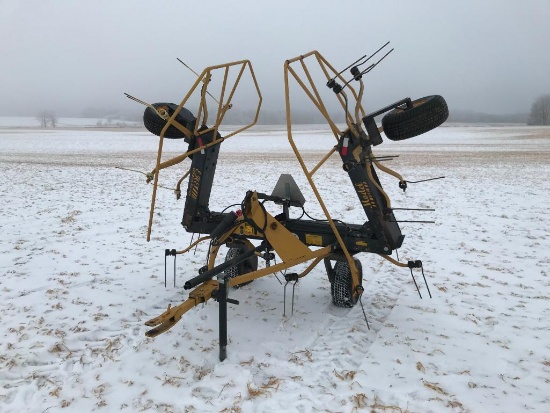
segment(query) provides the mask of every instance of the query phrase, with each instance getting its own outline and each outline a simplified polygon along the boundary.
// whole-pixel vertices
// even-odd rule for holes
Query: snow
[[[129,131],[0,129],[0,170],[4,178],[0,190],[0,297],[0,412],[120,411],[197,412],[350,412],[354,411],[449,412],[548,412],[550,403],[550,228],[547,217],[550,165],[550,129],[526,127],[442,127],[406,142],[385,142],[374,150],[379,155],[401,155],[387,164],[411,181],[442,176],[446,178],[413,185],[403,194],[393,177],[380,176],[396,207],[436,208],[435,212],[396,211],[400,220],[435,220],[436,224],[401,223],[405,239],[400,259],[422,259],[433,299],[429,298],[420,272],[415,273],[423,299],[418,296],[408,269],[399,268],[374,255],[361,254],[365,292],[363,303],[371,327],[368,331],[360,305],[345,310],[331,305],[330,285],[321,264],[297,284],[294,313],[283,318],[283,288],[273,274],[230,293],[241,305],[229,307],[228,360],[218,362],[217,305],[214,301],[190,311],[172,330],[154,339],[145,338],[145,321],[187,298],[181,286],[205,263],[206,244],[177,259],[176,288],[172,284],[171,260],[168,264],[168,287],[164,289],[164,248],[185,248],[192,238],[180,226],[183,204],[168,190],[159,190],[151,243],[145,240],[151,191],[143,175],[119,167],[147,172],[155,166],[157,138],[145,132]],[[241,201],[248,189],[270,193],[281,173],[291,173],[304,192],[308,214],[321,218],[321,211],[292,152],[284,130],[264,128],[244,132],[223,143],[210,205],[215,211]],[[366,219],[339,161],[333,159],[315,174],[315,180],[333,216],[357,224]],[[314,166],[335,142],[329,131],[309,127],[295,133],[307,164]],[[161,172],[160,184],[172,188],[189,164],[185,163]],[[165,158],[183,152],[185,145],[179,141],[165,141]]]

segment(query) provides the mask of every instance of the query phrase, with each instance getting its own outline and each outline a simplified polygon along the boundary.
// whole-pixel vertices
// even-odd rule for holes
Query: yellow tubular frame
[[[147,233],[147,241],[150,241],[156,199],[156,195],[160,170],[180,163],[194,153],[218,144],[227,139],[255,125],[258,119],[262,101],[262,97],[254,71],[249,60],[241,60],[233,62],[208,67],[204,69],[172,115],[167,121],[160,134],[157,156],[156,165],[150,175],[154,177],[153,188]],[[193,134],[197,136],[213,131],[215,137],[227,111],[231,107],[231,103],[238,85],[246,68],[249,71],[258,96],[258,101],[254,118],[250,123],[239,129],[228,134],[221,139],[215,139],[209,144],[198,147],[166,161],[161,163],[164,137],[166,132],[171,125],[175,127],[187,136],[191,136],[191,132],[174,120],[201,83],[202,83],[201,98],[198,111],[198,116]],[[206,123],[208,116],[206,97],[209,83],[213,72],[224,69],[224,77],[218,100],[216,119],[214,126],[200,132],[198,130],[199,126]],[[231,67],[237,67],[239,72],[226,101],[224,102],[225,93],[228,86],[228,75]],[[178,183],[178,188],[185,176]]]
[[[327,81],[335,77],[345,84],[345,79],[338,73],[318,51],[313,51],[286,61],[284,65],[285,98],[286,108],[287,132],[289,142],[318,201],[337,240],[339,245],[343,252],[349,265],[352,277],[354,294],[358,294],[356,287],[360,285],[359,272],[351,255],[346,247],[326,206],[321,197],[313,179],[315,173],[336,151],[336,147],[332,148],[312,170],[308,169],[294,141],[292,134],[292,128],[290,94],[289,73],[293,77],[320,112],[326,120],[334,135],[336,142],[344,132],[339,129],[328,113],[320,95],[311,77],[305,61],[309,57],[314,56],[325,76]],[[356,117],[365,112],[360,102],[360,95],[352,87],[348,86],[355,102],[357,102],[355,116],[348,111],[346,115],[346,121],[348,128],[355,134],[359,134],[352,123]],[[294,62],[300,62],[302,68],[309,83],[309,88],[291,66]],[[344,91],[336,95],[343,109],[346,109],[345,100],[341,95],[347,97]]]

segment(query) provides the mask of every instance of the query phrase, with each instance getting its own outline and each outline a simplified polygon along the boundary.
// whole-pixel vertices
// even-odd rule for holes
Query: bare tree
[[[45,111],[41,111],[36,117],[36,118],[39,122],[41,127],[43,128],[47,128],[48,124],[48,119],[47,112]]]
[[[53,112],[49,112],[49,122],[51,127],[54,128],[57,126],[57,117],[55,113]]]
[[[40,122],[40,126],[43,128],[47,128],[49,126],[53,127],[54,129],[57,125],[57,118],[54,112],[52,111],[43,110],[37,115],[36,119]]]
[[[529,125],[550,125],[550,94],[546,94],[538,97],[533,103],[531,109],[529,121]]]

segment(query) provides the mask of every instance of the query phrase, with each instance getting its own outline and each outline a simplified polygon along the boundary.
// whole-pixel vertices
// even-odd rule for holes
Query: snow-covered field
[[[116,167],[148,171],[155,165],[157,138],[144,132],[0,129],[0,227],[0,412],[142,412],[503,412],[550,412],[550,228],[548,216],[550,129],[523,127],[444,127],[405,142],[386,142],[374,152],[401,156],[387,164],[411,181],[443,176],[447,178],[413,185],[403,194],[393,177],[380,176],[396,207],[436,208],[435,212],[396,211],[398,220],[436,220],[435,224],[401,223],[406,238],[399,258],[423,260],[433,298],[429,299],[420,274],[416,273],[423,299],[419,298],[408,270],[396,267],[377,256],[361,254],[365,292],[363,303],[372,329],[368,330],[359,305],[348,311],[332,306],[325,268],[321,265],[297,284],[294,314],[283,318],[283,288],[275,276],[268,276],[230,294],[241,303],[230,307],[228,360],[218,362],[216,302],[191,310],[172,330],[154,339],[145,338],[143,322],[161,313],[169,303],[178,304],[188,295],[181,287],[204,264],[207,245],[178,258],[175,289],[169,272],[168,288],[164,288],[164,249],[187,247],[191,238],[180,225],[183,205],[169,190],[160,189],[151,242],[145,240],[151,191],[143,175]],[[308,214],[323,218],[283,132],[264,128],[239,135],[223,143],[210,205],[215,210],[240,202],[249,188],[270,193],[281,173],[292,173],[304,192]],[[314,176],[329,207],[336,217],[357,224],[366,217],[341,166],[336,159]],[[334,142],[326,130],[310,128],[296,135],[309,164],[315,164]],[[161,172],[160,183],[172,188],[188,163]],[[182,141],[166,141],[167,156],[185,150]]]

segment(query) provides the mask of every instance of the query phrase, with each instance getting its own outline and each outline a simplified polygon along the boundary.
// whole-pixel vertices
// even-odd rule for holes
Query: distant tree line
[[[550,125],[550,94],[546,94],[538,97],[532,104],[531,110],[528,122],[529,125]]]
[[[110,123],[123,120],[128,121],[141,121],[143,115],[143,111],[144,107],[136,106],[136,108],[132,110],[119,110],[112,108],[93,108],[89,107],[82,110],[81,115],[84,118],[91,118],[104,119]]]
[[[457,110],[451,110],[447,122],[464,123],[519,123],[526,124],[530,115],[527,113],[499,114],[490,114],[481,112]]]

